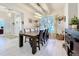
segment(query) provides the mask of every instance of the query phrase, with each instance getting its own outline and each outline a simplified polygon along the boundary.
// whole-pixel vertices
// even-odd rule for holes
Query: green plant
[[[78,23],[78,17],[74,16],[75,17],[71,19],[71,21],[70,25],[77,25]]]

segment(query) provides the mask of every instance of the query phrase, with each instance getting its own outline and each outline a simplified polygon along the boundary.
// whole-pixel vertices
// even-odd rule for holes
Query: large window
[[[48,26],[49,32],[54,32],[54,20],[53,16],[48,16]]]
[[[40,30],[48,29],[49,32],[54,32],[54,23],[53,16],[44,16],[46,17],[42,17],[40,21]]]

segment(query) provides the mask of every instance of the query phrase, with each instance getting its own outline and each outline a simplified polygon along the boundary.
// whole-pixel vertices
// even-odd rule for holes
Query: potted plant
[[[78,21],[78,17],[74,16],[75,17],[71,19],[71,23],[69,24],[73,27],[71,28],[77,28]]]

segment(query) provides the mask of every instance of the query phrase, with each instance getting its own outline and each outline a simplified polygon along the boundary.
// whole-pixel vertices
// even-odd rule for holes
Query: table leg
[[[32,42],[31,38],[29,38],[29,42],[31,47],[32,47]]]
[[[32,40],[32,54],[35,54],[37,50],[36,40],[37,39],[33,37]]]
[[[23,35],[19,35],[19,47],[22,47],[23,45]]]

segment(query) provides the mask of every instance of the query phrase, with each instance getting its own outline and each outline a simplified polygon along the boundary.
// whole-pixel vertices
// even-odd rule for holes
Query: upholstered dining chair
[[[40,30],[38,35],[36,37],[37,39],[36,43],[37,45],[35,46],[39,48],[40,51],[40,45],[41,43],[43,47],[43,32],[44,31]],[[32,42],[30,38],[30,43],[31,47],[32,47],[31,43],[32,45]]]
[[[24,29],[24,33],[30,32],[30,30],[28,29]],[[26,39],[29,39],[29,37],[25,36],[25,43],[26,42],[28,42]]]
[[[43,36],[44,43],[46,43],[48,41],[49,37],[48,29],[45,29]]]

